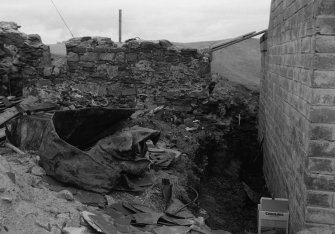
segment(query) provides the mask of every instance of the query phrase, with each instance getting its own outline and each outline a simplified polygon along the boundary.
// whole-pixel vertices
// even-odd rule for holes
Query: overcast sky
[[[123,39],[138,37],[149,40],[164,39],[179,42],[218,40],[235,37],[253,31],[258,31],[268,28],[270,0],[53,0],[75,36],[104,36],[111,37],[113,41],[118,41],[118,9],[123,9]],[[1,0],[0,11],[1,21],[13,21],[22,26],[20,30],[26,33],[36,33],[41,35],[43,42],[49,44],[68,40],[71,36],[58,15],[50,0]]]

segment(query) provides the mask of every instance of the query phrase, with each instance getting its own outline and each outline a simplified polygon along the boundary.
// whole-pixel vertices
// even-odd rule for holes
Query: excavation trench
[[[233,233],[257,233],[257,204],[261,196],[267,196],[267,191],[262,169],[262,154],[261,144],[257,139],[257,111],[250,111],[249,102],[238,102],[226,108],[224,119],[229,119],[229,125],[222,129],[219,129],[212,126],[207,132],[198,139],[200,144],[195,156],[196,169],[200,178],[200,183],[196,186],[199,191],[199,206],[207,212],[208,217],[206,223],[213,229],[221,229],[229,231]],[[252,96],[257,106],[258,93],[253,93]]]

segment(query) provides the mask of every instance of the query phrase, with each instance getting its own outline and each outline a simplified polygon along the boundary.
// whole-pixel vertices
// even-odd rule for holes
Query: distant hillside
[[[260,80],[261,58],[259,44],[259,39],[250,39],[215,52],[213,56],[212,64],[211,65],[213,73],[218,73],[227,78],[231,80],[245,85],[251,88],[258,88]],[[209,47],[210,45],[219,44],[228,40],[222,41],[207,41],[203,42],[181,43],[174,43],[179,47],[197,48],[198,49]]]
[[[49,44],[50,48],[51,54],[58,56],[66,56],[66,52],[65,43],[59,43],[55,44]]]
[[[227,78],[231,80],[245,85],[250,88],[258,88],[260,79],[261,59],[259,44],[259,39],[249,39],[242,42],[218,51],[216,51],[213,55],[212,65],[211,63],[213,73],[218,73]],[[215,44],[215,45],[229,40],[225,40],[221,41],[206,41],[198,42],[184,43],[172,42],[179,48],[194,48],[198,49],[207,48]],[[66,55],[65,43],[63,43],[49,45],[52,52],[51,53],[57,57]]]

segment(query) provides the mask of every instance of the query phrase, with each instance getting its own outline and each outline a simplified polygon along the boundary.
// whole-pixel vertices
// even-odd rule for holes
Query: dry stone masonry
[[[290,225],[292,234],[305,227],[318,226],[335,229],[335,201],[334,197],[335,187],[335,91],[335,1],[329,0],[272,0],[270,21],[268,33],[262,37],[261,41],[263,76],[261,82],[261,90],[259,120],[259,139],[263,139],[264,159],[264,170],[268,186],[275,196],[289,198],[290,206]]]
[[[16,23],[10,22],[0,22],[0,95],[14,95],[18,96],[22,94],[22,90],[24,83],[29,81],[31,79],[43,75],[44,66],[50,66],[51,61],[50,58],[50,52],[49,47],[43,44],[40,37],[36,34],[28,35],[18,31],[19,27]]]
[[[57,77],[51,76],[39,81],[32,87],[27,87],[26,92],[36,94],[43,98],[66,105],[85,106],[93,106],[97,105],[119,107],[140,107],[144,105],[169,105],[176,109],[189,112],[207,97],[207,88],[210,78],[210,70],[209,61],[196,50],[192,49],[177,49],[173,44],[166,40],[154,41],[144,41],[137,39],[130,40],[122,45],[118,45],[109,38],[101,37],[82,37],[72,39],[66,42],[67,56],[67,73]]]

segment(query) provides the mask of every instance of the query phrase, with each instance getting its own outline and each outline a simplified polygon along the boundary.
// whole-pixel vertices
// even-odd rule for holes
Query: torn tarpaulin
[[[86,108],[88,109],[62,111],[56,112],[52,115],[41,115],[21,116],[11,121],[7,124],[7,136],[10,142],[21,148],[29,150],[38,150],[41,159],[40,164],[45,170],[47,174],[64,183],[72,184],[85,189],[97,192],[107,192],[113,189],[119,181],[122,173],[134,175],[139,175],[143,173],[149,165],[150,161],[144,157],[146,149],[145,141],[152,140],[155,144],[158,140],[161,132],[136,126],[129,128],[122,128],[121,121],[129,117],[134,110],[122,109],[94,108]],[[95,138],[95,142],[91,141]]]

